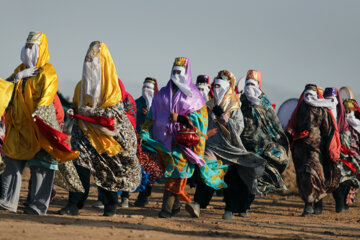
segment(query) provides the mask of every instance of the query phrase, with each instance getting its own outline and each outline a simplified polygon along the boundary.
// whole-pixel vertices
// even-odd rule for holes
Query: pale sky
[[[262,72],[263,91],[268,95],[271,101],[279,106],[285,100],[292,97],[298,97],[307,83],[315,83],[322,87],[331,86],[335,87],[350,86],[353,90],[357,99],[359,99],[360,82],[358,78],[360,47],[360,0],[246,0],[221,1],[209,0],[184,0],[180,1],[162,0],[134,0],[130,1],[110,0],[95,1],[65,0],[57,1],[53,0],[29,1],[0,0],[0,28],[1,32],[0,57],[0,77],[7,78],[20,62],[20,50],[24,44],[29,31],[42,31],[47,35],[50,54],[50,61],[56,69],[59,80],[59,91],[66,96],[72,96],[75,85],[81,78],[83,61],[90,42],[99,40],[107,44],[115,63],[118,75],[135,99],[141,95],[142,81],[148,76],[157,78],[162,88],[169,79],[174,57],[181,56],[190,57],[193,79],[200,74],[208,74],[213,78],[221,69],[228,69],[239,78],[249,69],[256,69]]]

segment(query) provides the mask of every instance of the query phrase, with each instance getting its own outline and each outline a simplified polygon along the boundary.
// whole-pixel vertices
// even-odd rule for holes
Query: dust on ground
[[[57,186],[57,196],[51,204],[47,216],[32,216],[23,214],[23,207],[21,203],[24,202],[27,192],[27,184],[29,177],[28,169],[24,174],[21,196],[18,213],[12,213],[5,211],[0,211],[0,239],[35,239],[39,240],[58,239],[66,240],[79,239],[104,239],[108,240],[113,239],[198,239],[360,239],[360,207],[358,203],[352,206],[347,213],[336,213],[333,199],[331,195],[324,199],[324,210],[322,215],[309,217],[302,217],[303,202],[297,194],[293,168],[291,164],[284,177],[289,187],[288,194],[272,194],[262,197],[257,197],[252,205],[247,218],[237,217],[233,220],[227,221],[222,220],[222,215],[224,211],[224,204],[221,196],[214,196],[210,206],[202,211],[199,219],[191,218],[184,209],[175,217],[168,219],[163,219],[156,217],[161,208],[162,194],[162,185],[155,186],[148,206],[144,208],[139,208],[132,205],[136,198],[137,194],[131,194],[129,208],[125,209],[118,208],[116,217],[102,217],[102,210],[95,209],[90,206],[97,198],[96,186],[92,184],[88,201],[84,209],[80,210],[80,216],[75,217],[57,215],[56,211],[67,204],[68,193]],[[194,189],[188,189],[189,193],[194,194]]]

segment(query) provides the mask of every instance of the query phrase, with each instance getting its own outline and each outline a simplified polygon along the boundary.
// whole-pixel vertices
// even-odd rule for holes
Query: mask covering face
[[[223,79],[216,79],[215,84],[215,85],[219,85],[221,87],[214,88],[214,97],[217,105],[220,105],[225,95],[229,89],[230,87],[230,83],[227,81]]]
[[[151,107],[154,94],[154,85],[150,83],[144,83],[143,86],[142,91],[142,95],[145,100],[147,108],[150,109],[150,107]]]
[[[186,96],[191,97],[192,97],[192,93],[190,88],[187,82],[187,78],[185,72],[185,68],[183,67],[178,66],[174,66],[172,70],[171,79],[175,85],[179,88],[181,92],[183,92]]]
[[[346,115],[346,119],[350,126],[358,133],[360,133],[360,120],[355,117],[354,111],[351,112],[347,114]]]
[[[337,107],[338,101],[336,97],[335,96],[331,96],[333,97],[329,97],[325,99],[331,100],[334,104],[329,107],[329,108],[332,112],[335,119],[337,122]]]
[[[28,68],[35,67],[37,63],[37,61],[39,57],[39,47],[37,44],[33,44],[31,48],[27,48],[24,46],[21,51],[21,57],[20,55],[21,60],[27,67]]]
[[[83,71],[83,84],[85,84],[84,89],[84,93],[87,95],[91,96],[93,100],[92,105],[92,107],[97,107],[101,100],[100,98],[101,92],[101,72],[100,61],[99,57],[94,57],[91,62],[87,61],[84,62]]]
[[[197,85],[197,86],[203,97],[206,102],[209,100],[209,94],[210,90],[209,86],[205,85]]]
[[[258,82],[254,80],[250,79],[249,79],[245,81],[244,93],[248,100],[253,105],[259,105],[261,101],[259,98],[262,92],[261,91],[258,87]],[[255,85],[250,85],[249,83],[253,84]]]
[[[326,107],[330,109],[335,108],[337,104],[331,100],[329,99],[319,99],[316,92],[312,90],[306,90],[304,93],[304,102],[309,105],[315,107]]]

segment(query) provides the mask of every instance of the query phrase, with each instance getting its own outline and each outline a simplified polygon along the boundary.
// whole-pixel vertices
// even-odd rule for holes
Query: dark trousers
[[[198,181],[197,182],[196,191],[194,197],[194,201],[199,204],[200,204],[200,208],[206,208],[209,204],[212,198],[215,191],[214,189],[208,186],[201,180],[200,180]]]
[[[225,181],[228,187],[223,190],[224,194],[225,205],[225,210],[230,211],[234,213],[240,213],[245,212],[248,210],[256,195],[251,194],[248,188],[242,180],[239,175],[236,164],[231,166],[229,166],[229,170],[225,176]]]
[[[76,206],[79,209],[83,208],[84,205],[87,198],[88,198],[90,186],[90,170],[81,166],[75,164],[76,169],[85,191],[84,193],[78,192],[69,192],[69,198],[68,205]],[[116,205],[118,202],[117,192],[114,192],[106,190],[100,187],[99,186],[99,190],[102,196],[102,200],[105,206],[106,205]]]

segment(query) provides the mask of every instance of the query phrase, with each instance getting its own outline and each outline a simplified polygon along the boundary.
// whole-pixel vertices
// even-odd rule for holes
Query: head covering
[[[305,103],[311,106],[316,107],[326,107],[330,109],[332,108],[336,108],[336,103],[329,99],[324,99],[320,91],[316,85],[312,84],[307,84],[305,87],[303,99]]]
[[[353,111],[357,112],[359,111],[360,113],[360,109],[358,105],[356,100],[354,99],[345,99],[343,102],[344,107],[347,112]]]
[[[157,80],[154,78],[147,77],[144,81],[142,91],[142,96],[145,100],[146,106],[149,110],[150,109],[154,95],[158,92]]]
[[[197,78],[196,85],[202,94],[204,98],[205,101],[207,101],[214,97],[214,93],[211,85],[210,78],[208,75],[199,75]]]
[[[318,89],[317,85],[313,84],[307,84],[299,99],[297,105],[290,118],[286,127],[286,130],[293,134],[295,133],[296,123],[296,118],[297,112],[300,106],[300,104],[304,101],[304,96],[306,92],[309,93],[309,91],[313,91],[316,92],[317,96],[315,96],[319,99],[323,99],[323,96]]]
[[[259,98],[262,93],[261,88],[261,75],[260,71],[254,70],[249,70],[247,73],[245,82],[244,93],[249,102],[253,105],[259,105],[261,101],[260,98]]]
[[[47,63],[49,62],[50,58],[47,39],[45,34],[41,32],[30,32],[28,36],[25,44],[30,44],[33,46],[30,48],[26,48],[26,46],[23,47],[21,51],[21,55],[20,57],[22,62],[28,67],[35,67],[39,68],[43,66]]]
[[[236,79],[235,77],[230,71],[226,70],[222,70],[218,72],[218,74],[214,79],[214,84],[213,82],[214,87],[217,85],[217,84],[221,86],[219,88],[214,88],[214,95],[214,99],[213,99],[208,103],[208,107],[212,109],[215,105],[219,105],[222,108],[224,112],[229,113],[240,108],[241,104],[240,103],[239,97],[235,93],[235,87]]]
[[[189,63],[187,58],[183,57],[177,57],[174,62],[173,67],[170,78],[175,85],[187,96],[190,97],[192,96],[192,92],[189,85],[188,86],[189,79],[189,75],[187,72],[187,67]],[[173,73],[177,71],[181,73]],[[192,83],[192,76],[190,76],[191,80]]]
[[[247,80],[251,79],[256,81],[257,83],[258,81],[258,87],[261,91],[262,88],[261,83],[261,72],[256,70],[248,70],[246,77],[246,81]]]
[[[122,101],[122,95],[119,84],[115,66],[112,58],[106,44],[99,41],[95,41],[90,44],[84,61],[83,78],[78,84],[75,90],[73,101],[74,106],[78,109],[86,106],[94,108],[104,108],[113,106]],[[99,154],[106,152],[109,156],[113,156],[119,153],[122,149],[118,142],[108,132],[104,134],[104,128],[98,125],[89,125],[82,121],[79,121],[80,127]]]
[[[356,132],[360,133],[360,109],[355,99],[345,99],[343,103],[344,107],[346,110],[346,119],[348,123]]]
[[[136,115],[136,104],[134,99],[131,94],[128,93],[125,89],[125,87],[122,81],[118,78],[118,82],[121,90],[122,97],[122,101],[124,105],[124,109],[125,113],[135,129],[136,129],[136,119],[135,121]]]
[[[297,105],[290,118],[286,127],[286,129],[293,137],[296,133],[297,135],[296,124],[296,119],[298,110],[300,106],[303,101],[305,102],[304,95],[309,92],[312,91],[316,92],[316,98],[319,100],[323,100],[323,97],[319,90],[315,84],[307,84],[303,92],[300,97]],[[337,126],[336,121],[331,111],[329,111],[332,117],[333,121],[333,125],[335,129],[334,135],[329,146],[329,154],[333,161],[338,160],[341,145],[339,136],[339,132]],[[312,106],[315,107],[321,107],[319,106]]]
[[[186,58],[176,58],[174,65],[182,63],[186,66],[185,71],[186,75],[185,76],[186,82],[184,82],[183,87],[191,91],[191,95],[186,95],[180,88],[173,96],[173,88],[175,84],[171,79],[167,85],[160,90],[154,97],[152,106],[153,128],[153,135],[154,139],[160,142],[170,151],[171,149],[171,143],[172,139],[177,123],[170,122],[169,118],[171,113],[176,113],[182,115],[191,113],[200,109],[206,104],[200,92],[197,88],[193,83],[192,80],[190,64],[190,60]]]
[[[320,87],[317,87],[318,92],[322,95],[324,95],[324,89]]]
[[[348,131],[349,126],[346,120],[346,117],[345,108],[341,100],[341,97],[337,88],[326,88],[324,92],[324,97],[327,99],[332,99],[336,105],[336,106],[331,108],[332,111],[334,116],[337,121],[337,126],[340,133],[342,133]]]
[[[98,107],[104,108],[114,106],[122,100],[122,94],[118,82],[118,78],[113,60],[107,47],[107,45],[99,41],[93,41],[90,45],[86,55],[83,67],[83,76],[81,81],[80,100],[80,106],[88,106],[93,108]]]

